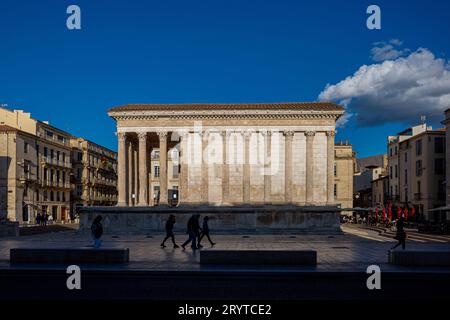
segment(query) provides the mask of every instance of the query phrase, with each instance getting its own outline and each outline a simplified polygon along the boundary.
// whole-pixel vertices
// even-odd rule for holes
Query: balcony
[[[36,180],[30,172],[26,173],[23,173],[19,175],[19,178],[20,182],[24,183],[27,182],[31,182]]]
[[[54,158],[42,156],[41,159],[41,163],[47,165],[51,165],[60,167],[65,168],[72,168],[72,164],[70,162],[66,161],[58,160]]]

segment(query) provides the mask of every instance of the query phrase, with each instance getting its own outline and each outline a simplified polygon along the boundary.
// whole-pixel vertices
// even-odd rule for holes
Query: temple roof
[[[286,103],[242,103],[236,104],[232,103],[228,104],[216,103],[202,103],[180,104],[130,104],[114,107],[108,110],[108,112],[144,111],[184,111],[191,110],[189,111],[222,110],[283,110],[318,111],[344,111],[343,107],[333,103],[327,102],[288,102]]]

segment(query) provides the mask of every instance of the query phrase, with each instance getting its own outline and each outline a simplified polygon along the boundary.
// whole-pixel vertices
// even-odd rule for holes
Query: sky
[[[450,107],[450,69],[448,59],[450,52],[450,1],[369,1],[203,0],[127,1],[73,0],[69,1],[57,0],[40,1],[0,0],[0,103],[7,104],[9,109],[21,109],[31,112],[32,116],[76,135],[81,136],[116,150],[115,123],[106,113],[110,107],[132,103],[223,103],[317,101],[333,101],[346,107],[346,115],[339,122],[336,140],[349,140],[359,157],[385,153],[387,137],[420,122],[420,115],[426,115],[429,124],[439,128],[445,108]],[[367,6],[377,4],[381,10],[381,30],[369,30],[366,26]],[[81,30],[70,30],[66,27],[67,7],[74,4],[81,8]]]

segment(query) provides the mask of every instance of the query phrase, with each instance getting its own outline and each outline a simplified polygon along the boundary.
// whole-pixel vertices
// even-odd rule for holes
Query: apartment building
[[[79,140],[69,133],[52,126],[47,122],[37,120],[31,117],[31,114],[20,110],[11,110],[4,108],[0,108],[0,137],[2,141],[0,148],[1,165],[0,176],[0,216],[6,217],[10,220],[22,223],[34,223],[38,213],[51,215],[54,221],[68,221],[74,217],[74,206],[76,190],[76,181],[74,177],[78,172],[75,166],[73,141]],[[107,175],[100,173],[101,178],[107,176],[109,180],[107,188],[94,188],[93,194],[100,198],[103,194],[97,190],[107,189],[111,197],[111,201],[105,201],[101,204],[108,205],[115,205],[115,184],[118,178],[111,171],[116,170],[116,154],[112,151],[92,143],[98,149],[105,149],[103,158],[100,163],[105,159],[111,163],[111,167],[106,163],[107,169],[99,168],[96,173],[92,173],[95,177],[99,176],[98,171],[107,171]],[[103,180],[94,182],[95,186],[102,186]],[[96,204],[99,202],[86,202],[82,205]],[[88,174],[87,170],[82,172]]]
[[[405,207],[414,207],[419,219],[423,219],[428,221],[437,222],[443,219],[440,212],[428,212],[429,210],[445,205],[445,129],[434,130],[425,124],[421,124],[407,129],[401,132],[396,136],[392,136],[388,137],[389,170],[389,187],[388,200],[392,201],[393,205]]]
[[[335,144],[334,182],[334,190],[335,202],[341,206],[341,208],[353,208],[353,179],[355,158],[355,154],[352,149],[352,145],[347,142],[349,141],[344,142],[340,141]]]
[[[83,138],[72,138],[70,142],[72,150],[71,156],[72,160],[73,171],[72,184],[73,182],[72,195],[72,212],[75,212],[77,206],[114,206],[117,202],[117,154],[113,151]]]

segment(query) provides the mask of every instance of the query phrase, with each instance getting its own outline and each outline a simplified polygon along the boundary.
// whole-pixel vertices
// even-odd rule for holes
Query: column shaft
[[[118,138],[118,185],[118,199],[117,206],[127,206],[127,190],[126,186],[127,182],[127,172],[126,168],[127,164],[127,159],[126,138],[126,134],[120,132],[117,134]]]
[[[329,131],[325,134],[327,134],[327,204],[331,205],[335,203],[334,194],[334,140],[335,132],[333,131]]]
[[[185,133],[180,136],[181,140],[180,145],[180,150],[179,159],[180,163],[179,186],[179,194],[178,205],[182,204],[187,203],[188,197],[188,161],[187,152],[188,148],[187,147],[188,133]]]
[[[208,133],[206,132],[201,132],[203,133],[199,133],[202,143],[202,163],[201,170],[202,178],[201,176],[202,183],[201,200],[203,204],[208,204],[209,202],[209,161],[207,153],[208,139]]]
[[[292,173],[293,175],[292,168],[292,144],[294,133],[293,131],[286,131],[285,134],[285,202],[287,203],[291,203],[292,201]]]
[[[160,184],[160,195],[159,204],[166,205],[168,204],[168,200],[167,169],[167,132],[158,132],[160,148],[160,178],[159,176]]]
[[[264,165],[265,163],[264,182],[264,201],[267,205],[271,203],[271,177],[272,173],[271,166],[272,162],[271,161],[271,148],[272,132],[268,131],[264,132],[265,138],[266,136],[265,145],[266,148],[265,153],[265,158]]]
[[[222,141],[222,204],[228,204],[229,200],[229,167],[227,161],[228,146],[227,145],[228,138],[229,136],[227,131],[222,131],[221,134],[223,140]]]
[[[139,203],[138,201],[139,206],[148,206],[148,178],[147,155],[147,133],[145,132],[138,133],[139,143]]]
[[[250,142],[251,132],[247,131],[248,132],[243,132],[244,138],[244,151],[243,184],[243,203],[245,204],[249,204],[250,202],[250,159],[249,154]]]
[[[314,204],[314,184],[313,180],[314,172],[314,155],[313,151],[314,141],[315,132],[311,131],[307,131],[309,132],[305,132],[306,140],[306,205],[310,205]]]

